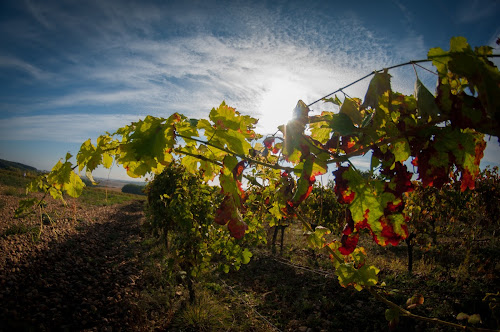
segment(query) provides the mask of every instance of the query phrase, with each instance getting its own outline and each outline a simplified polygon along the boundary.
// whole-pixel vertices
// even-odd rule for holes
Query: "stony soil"
[[[140,245],[142,240],[140,224],[143,217],[142,202],[136,201],[109,207],[79,206],[77,201],[68,201],[67,207],[50,199],[45,211],[50,218],[45,217],[40,221],[40,214],[22,219],[13,219],[13,213],[20,198],[12,193],[5,195],[5,187],[0,187],[0,198],[2,202],[0,224],[0,331],[23,330],[110,330],[143,330],[148,317],[141,317],[143,311],[137,309],[141,288],[136,282],[142,274]],[[23,230],[13,235],[13,229]]]

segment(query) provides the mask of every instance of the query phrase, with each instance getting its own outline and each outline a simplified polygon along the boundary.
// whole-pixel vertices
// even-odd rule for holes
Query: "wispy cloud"
[[[38,3],[34,3],[29,0],[27,0],[23,3],[25,3],[26,7],[31,15],[35,18],[37,22],[41,24],[44,28],[49,29],[53,29],[54,27],[52,23],[50,23],[46,16],[48,15],[48,13],[45,8]]]
[[[476,22],[484,18],[496,15],[497,17],[498,15],[499,4],[498,1],[484,0],[474,0],[470,1],[462,1],[461,5],[458,7],[456,15],[457,21],[459,23],[471,23]]]
[[[4,56],[0,55],[0,67],[13,69],[18,70],[30,75],[33,78],[38,80],[47,79],[49,75],[39,68],[23,60],[16,57],[8,56]]]
[[[93,139],[107,131],[113,132],[117,128],[138,120],[138,116],[117,114],[100,115],[88,114],[59,114],[57,115],[39,115],[20,117],[15,117],[4,119],[0,122],[0,140],[23,141],[38,141],[42,140],[81,143],[89,138]]]
[[[253,6],[243,3],[243,8],[234,5],[209,7],[200,3],[200,8],[179,4],[172,6],[148,4],[105,2],[89,2],[88,6],[69,12],[55,2],[35,6],[28,1],[28,9],[39,23],[51,32],[44,35],[48,48],[56,48],[56,41],[50,35],[60,38],[62,31],[79,42],[55,49],[56,53],[35,66],[24,60],[19,60],[17,66],[28,72],[41,84],[46,81],[44,74],[52,72],[51,90],[25,107],[27,112],[46,111],[53,112],[79,112],[106,113],[167,115],[175,111],[194,117],[207,116],[210,109],[224,100],[241,112],[260,118],[259,129],[265,132],[272,132],[289,117],[298,99],[310,102],[374,70],[396,63],[417,49],[423,48],[422,36],[411,37],[398,43],[398,52],[390,52],[390,43],[366,27],[353,12],[340,15],[324,14],[304,8],[294,11],[282,11],[279,6],[270,7],[263,4]],[[36,115],[8,119],[19,127],[32,128],[15,137],[33,137],[33,124],[40,120]],[[394,77],[396,89],[411,93],[414,81]],[[63,140],[67,137],[45,129],[36,131],[38,138]],[[345,90],[349,95],[362,97],[369,80]],[[96,126],[83,115],[78,124],[83,132]],[[53,122],[55,127],[64,127],[67,118],[50,117],[43,120]],[[318,103],[313,109],[320,111],[325,107]]]

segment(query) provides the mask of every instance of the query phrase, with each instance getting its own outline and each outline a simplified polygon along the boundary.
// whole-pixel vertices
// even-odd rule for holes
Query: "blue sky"
[[[277,126],[285,122],[299,99],[309,103],[374,70],[410,60],[425,58],[428,49],[437,46],[447,49],[451,36],[465,36],[472,46],[491,45],[500,53],[495,41],[500,34],[500,6],[498,0],[452,1],[302,1],[66,1],[3,0],[0,5],[0,158],[26,163],[41,169],[49,169],[68,152],[76,154],[81,143],[106,131],[111,131],[149,114],[166,117],[175,111],[198,118],[207,116],[210,109],[224,101],[239,111],[259,118],[259,132],[274,132]],[[412,93],[415,77],[411,66],[393,71],[393,89],[405,93]],[[483,164],[500,165],[500,150],[496,139],[491,139]],[[363,97],[369,80],[345,90],[349,95]],[[433,90],[436,79],[422,71],[423,81]],[[115,167],[110,177],[124,177],[124,172]],[[325,107],[317,103],[312,109],[319,113]],[[108,171],[97,171],[97,176],[108,176]]]

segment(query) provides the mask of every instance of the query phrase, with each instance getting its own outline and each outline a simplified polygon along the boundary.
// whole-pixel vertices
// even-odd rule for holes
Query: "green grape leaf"
[[[380,159],[376,157],[372,154],[370,165],[370,170],[372,171],[378,167],[381,163]]]
[[[246,248],[242,251],[241,256],[241,258],[242,264],[248,264],[250,262],[251,258],[254,255]]]
[[[58,189],[54,187],[50,187],[48,190],[48,192],[51,196],[53,198],[56,200],[60,199],[64,201],[63,197],[63,193],[62,193],[61,189]]]
[[[19,200],[19,204],[14,214],[14,218],[20,218],[28,213],[29,209],[30,209],[39,201],[35,198],[31,198],[27,199]]]
[[[242,190],[240,186],[241,184],[237,182],[234,176],[233,171],[237,164],[238,164],[238,160],[233,156],[225,156],[223,162],[224,166],[221,171],[219,180],[220,182],[222,191],[227,195],[231,195],[237,207],[241,206],[241,200]]]
[[[384,208],[379,198],[379,192],[373,187],[357,172],[351,168],[342,174],[342,178],[348,181],[348,184],[350,189],[355,195],[349,206],[355,224],[365,222],[365,218],[367,224],[371,226],[372,231],[380,231],[382,230],[378,223],[379,218],[384,215]]]
[[[48,183],[58,189],[62,189],[63,184],[70,178],[70,173],[72,172],[71,168],[71,164],[68,162],[63,163],[59,160],[54,166],[49,174],[48,173],[47,179]]]
[[[481,319],[480,315],[478,314],[474,314],[469,316],[468,321],[469,324],[474,324],[472,325],[478,324],[482,322]]]
[[[227,146],[228,149],[241,155],[247,155],[252,145],[246,140],[245,135],[238,131],[230,130],[225,131],[217,131],[215,137],[223,146]]]
[[[339,282],[343,287],[352,286],[357,290],[360,291],[365,287],[373,286],[378,283],[378,274],[380,270],[374,266],[364,265],[358,269],[355,268],[354,263],[345,263],[340,265],[336,268],[335,273],[337,274]]]
[[[45,175],[41,175],[43,176],[39,176],[34,179],[27,185],[26,190],[26,194],[28,194],[30,192],[36,192],[40,190],[44,190],[47,185],[45,184],[44,183],[43,179],[46,179],[47,176]]]
[[[379,99],[384,93],[391,90],[390,80],[391,76],[385,71],[381,73],[375,73],[374,76],[370,82],[363,104],[361,106],[362,109],[366,109],[368,107],[375,109],[378,105]]]
[[[205,182],[210,181],[215,179],[216,173],[220,170],[218,166],[217,166],[213,163],[209,161],[201,160],[200,163],[200,167],[199,167],[202,172],[203,179]]]
[[[425,120],[429,122],[433,119],[438,116],[439,112],[439,108],[436,104],[435,99],[431,92],[425,87],[421,81],[417,78],[415,85],[415,90],[414,94],[417,101],[417,107],[419,115]]]
[[[402,139],[400,140],[395,142],[390,145],[390,150],[394,155],[396,163],[397,161],[402,162],[406,161],[410,156],[411,154],[410,147],[407,139]]]
[[[336,268],[335,273],[338,277],[339,283],[344,287],[346,287],[350,285],[355,285],[356,290],[360,291],[363,288],[360,286],[355,284],[356,276],[356,270],[353,264],[354,263],[343,263],[345,264],[341,264]]]
[[[227,130],[229,132],[234,131],[240,133],[244,139],[252,139],[257,137],[253,129],[258,120],[249,116],[243,116],[233,108],[222,102],[220,106],[217,109],[213,108],[210,113],[209,118],[214,123],[214,127],[217,131],[221,130],[223,132]],[[213,127],[205,120],[200,120],[198,123],[198,128],[206,130]],[[204,136],[210,136],[212,135],[206,132]]]
[[[180,122],[175,125],[175,129],[177,133],[183,136],[192,137],[198,137],[199,135],[197,129],[198,120],[194,121],[192,119],[188,119],[190,120]]]
[[[369,265],[362,265],[358,270],[359,279],[358,283],[363,286],[373,286],[377,284],[378,282],[378,277],[377,275],[380,271],[377,267]]]
[[[309,156],[296,166],[294,168],[294,174],[302,178],[302,174],[305,172],[306,176],[312,176],[316,177],[324,174],[328,171],[328,167],[325,161],[322,160],[313,156]]]
[[[204,119],[200,119],[197,123],[197,128],[201,130],[205,130],[205,136],[210,137],[213,135],[214,131],[214,129],[208,120]]]
[[[351,99],[346,97],[343,102],[339,112],[341,114],[346,114],[351,120],[354,125],[360,126],[363,120],[364,116],[364,112],[360,111],[359,106],[361,103],[360,99],[356,98]]]
[[[325,162],[319,160],[311,155],[302,163],[296,166],[297,167],[293,170],[301,176],[297,182],[297,187],[292,198],[286,203],[292,207],[296,207],[303,201],[308,197],[312,190],[315,181],[315,177],[319,175],[325,174],[327,170],[327,166]]]
[[[188,119],[190,126],[195,127],[195,129],[198,125],[199,120],[197,119],[192,118]]]
[[[309,144],[304,135],[304,131],[309,120],[308,115],[309,109],[305,103],[301,100],[299,100],[293,112],[293,118],[284,126],[280,126],[280,130],[283,132],[284,139],[283,153],[289,162],[295,163],[299,162],[301,158],[306,156],[309,152],[308,148]]]
[[[101,160],[100,155],[96,153],[96,147],[92,144],[90,139],[87,139],[81,146],[79,151],[77,155],[77,162],[79,166],[79,171],[80,173],[85,166],[90,172],[96,168],[98,164],[100,164]]]
[[[330,138],[332,132],[332,128],[330,127],[330,123],[332,119],[334,113],[330,112],[322,112],[322,114],[318,116],[314,116],[310,117],[310,121],[309,128],[311,132],[311,138],[312,138],[318,141],[322,144],[325,144]]]
[[[85,185],[79,176],[73,172],[71,172],[69,177],[69,181],[64,182],[64,190],[72,197],[79,197],[81,194]]]
[[[132,177],[144,176],[147,172],[152,172],[159,174],[173,158],[170,152],[175,143],[175,139],[174,124],[183,121],[184,117],[174,112],[168,119],[158,118],[148,116],[143,120],[137,122],[125,129],[118,131],[124,136],[123,141],[119,148],[120,152],[119,162],[124,165],[128,175]]]
[[[332,128],[326,127],[320,127],[318,124],[320,123],[315,123],[313,127],[311,124],[311,137],[315,139],[321,143],[324,144],[329,141],[332,132]]]
[[[366,258],[366,252],[364,248],[362,247],[357,247],[350,255],[351,259],[353,260],[357,267],[358,266],[362,266],[365,264]]]
[[[385,313],[385,317],[388,322],[392,321],[400,317],[400,311],[392,308],[390,309],[386,309]]]
[[[447,65],[450,59],[450,57],[445,55],[450,54],[438,47],[436,48],[431,48],[428,52],[428,59],[432,60],[432,64],[436,67],[440,76],[441,77],[446,75],[448,71],[448,69]]]
[[[390,309],[386,309],[385,313],[385,317],[388,322],[389,330],[391,331],[397,328],[398,323],[399,325],[400,316],[400,312],[397,310],[392,308]]]
[[[338,106],[341,106],[342,103],[339,98],[335,95],[334,97],[329,98],[325,98],[324,97],[323,102],[328,103],[332,103]]]
[[[113,157],[108,153],[103,153],[102,156],[102,164],[105,168],[109,169],[112,165],[113,161]]]
[[[489,116],[490,120],[496,122],[496,126],[490,123],[486,123],[485,129],[492,126],[492,132],[497,135],[500,133],[498,129],[498,123],[500,123],[500,102],[497,97],[500,93],[500,73],[496,67],[484,57],[477,55],[469,51],[469,52],[454,54],[449,64],[450,71],[465,77],[473,94],[477,93],[479,100]]]
[[[240,122],[238,118],[239,113],[235,111],[235,109],[226,105],[224,100],[217,109],[215,108],[212,109],[209,116],[210,120],[215,124],[216,128],[221,129],[227,129],[238,130],[240,127]]]
[[[308,123],[309,119],[308,114],[310,110],[306,104],[301,100],[299,100],[296,106],[293,111],[293,119],[299,120],[301,122],[305,124]]]
[[[307,241],[310,247],[315,249],[319,249],[323,248],[326,242],[324,238],[324,236],[331,233],[331,232],[328,228],[321,226],[317,226],[314,231],[315,232],[310,232],[310,233],[307,238]]]
[[[408,235],[405,216],[398,212],[397,208],[400,206],[401,201],[397,200],[395,195],[409,190],[406,168],[397,162],[395,171],[404,173],[400,178],[396,177],[395,181],[401,181],[401,183],[386,183],[385,181],[364,179],[359,173],[350,167],[340,169],[340,171],[335,173],[336,179],[336,186],[335,191],[337,195],[342,197],[343,202],[349,204],[349,209],[352,220],[352,225],[344,229],[342,241],[343,245],[340,250],[343,255],[347,255],[353,251],[357,244],[359,235],[358,231],[364,228],[368,228],[372,234],[375,242],[382,246],[389,244],[397,245],[401,239],[405,239]],[[341,179],[338,178],[340,174]]]
[[[269,210],[269,212],[273,218],[272,223],[273,223],[272,226],[270,221],[270,226],[272,227],[276,221],[281,219],[283,216],[281,208],[279,202],[275,201]]]
[[[471,51],[471,49],[465,37],[457,36],[459,37],[452,37],[450,41],[450,52],[456,52]]]
[[[181,163],[189,173],[196,173],[198,170],[198,164],[200,160],[200,159],[190,155],[187,155],[182,158]],[[182,148],[182,151],[184,151],[190,154],[197,155],[198,155],[198,150],[195,145],[187,145]]]
[[[330,128],[332,128],[334,132],[335,132],[343,136],[350,135],[354,133],[357,129],[353,124],[353,122],[350,117],[350,116],[344,113],[340,113],[338,114],[334,114],[332,115],[332,119],[330,123]]]

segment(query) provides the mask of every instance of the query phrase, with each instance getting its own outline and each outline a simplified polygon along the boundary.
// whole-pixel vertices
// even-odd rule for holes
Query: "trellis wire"
[[[268,325],[276,330],[276,331],[281,332],[283,331],[281,330],[272,323],[264,316],[258,312],[255,308],[245,301],[245,299],[241,298],[242,302],[258,315],[261,319],[265,321]],[[220,281],[236,296],[238,296],[234,290],[221,279],[219,278]]]
[[[429,62],[433,59],[421,59],[419,60],[412,60],[407,62],[376,70],[358,79],[353,82],[330,93],[318,99],[307,105],[309,107],[339,92],[343,92],[343,90],[369,77],[377,73],[404,66],[411,65],[416,65],[430,72],[435,74],[435,73],[417,63]],[[496,54],[492,55],[488,55],[487,58],[496,57],[500,57],[500,54]]]

